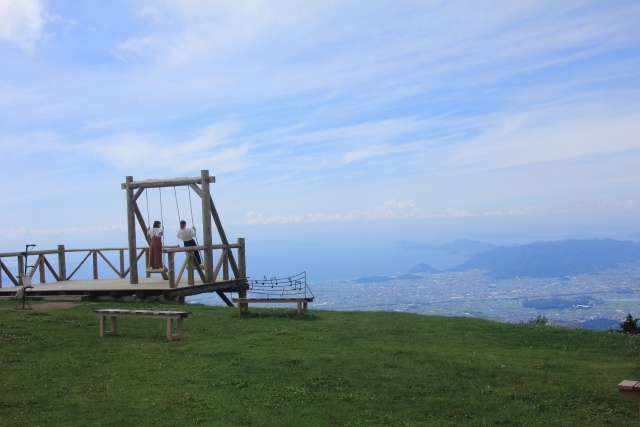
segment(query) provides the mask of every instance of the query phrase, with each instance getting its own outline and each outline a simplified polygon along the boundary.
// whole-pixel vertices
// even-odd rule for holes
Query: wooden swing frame
[[[222,245],[230,245],[227,238],[210,193],[210,184],[215,182],[215,177],[209,175],[209,170],[201,170],[201,177],[166,179],[153,179],[141,181],[134,181],[132,176],[127,176],[125,183],[121,183],[121,188],[126,191],[127,209],[127,221],[130,264],[130,284],[139,284],[139,275],[136,254],[136,220],[143,233],[148,245],[150,240],[147,234],[147,225],[137,202],[144,191],[153,188],[189,186],[201,199],[203,241],[201,247],[204,255],[203,260],[204,271],[198,268],[205,283],[213,283],[220,266],[214,267],[213,246],[213,236],[212,225],[214,224],[219,235]],[[228,261],[236,279],[245,279],[246,275],[244,263],[239,267],[231,251],[227,251]],[[167,277],[165,269],[155,271],[161,273],[166,281]],[[187,264],[193,264],[190,260]],[[184,263],[189,259],[189,255]]]

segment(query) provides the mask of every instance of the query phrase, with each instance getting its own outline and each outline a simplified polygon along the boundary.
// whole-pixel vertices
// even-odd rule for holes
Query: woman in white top
[[[162,226],[160,221],[154,221],[153,228],[148,229],[148,234],[151,240],[150,243],[150,249],[149,268],[156,269],[160,269],[164,268],[162,258],[162,238],[164,230]]]
[[[186,221],[182,220],[180,222],[180,229],[177,234],[177,237],[184,241],[184,247],[191,246],[197,246],[195,239],[196,235],[196,230],[194,225],[192,228],[186,228]],[[203,264],[202,263],[199,251],[195,251],[193,254],[195,262],[199,265]]]

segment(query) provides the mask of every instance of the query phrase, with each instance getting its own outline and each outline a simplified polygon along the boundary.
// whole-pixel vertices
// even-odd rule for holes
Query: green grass
[[[251,315],[238,319],[234,308],[188,306],[193,315],[185,321],[185,340],[166,342],[164,320],[119,318],[116,337],[98,337],[98,320],[91,311],[97,308],[184,309],[185,305],[84,303],[74,308],[37,311],[13,310],[14,301],[3,301],[0,307],[12,309],[0,312],[0,426],[120,426],[125,425],[288,426],[638,426],[638,402],[617,395],[616,384],[623,379],[640,379],[640,336],[519,324],[504,324],[469,318],[449,318],[401,313],[313,311],[309,316],[298,317],[293,309],[251,309]]]

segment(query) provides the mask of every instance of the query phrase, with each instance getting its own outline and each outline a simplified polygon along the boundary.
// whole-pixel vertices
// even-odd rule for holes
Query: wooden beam
[[[147,188],[156,188],[180,186],[187,186],[193,184],[203,184],[205,178],[201,177],[194,177],[186,178],[188,177],[169,179],[152,179],[140,181],[135,181],[131,180],[121,184],[121,189],[127,189],[128,186],[130,189]],[[207,172],[206,183],[215,183],[215,176],[208,176],[208,170]]]

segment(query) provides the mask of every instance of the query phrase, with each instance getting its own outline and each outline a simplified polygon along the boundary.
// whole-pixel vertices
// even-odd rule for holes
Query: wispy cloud
[[[15,44],[30,53],[34,52],[35,44],[42,38],[42,31],[44,23],[44,9],[42,0],[2,0],[0,3],[0,40]]]

